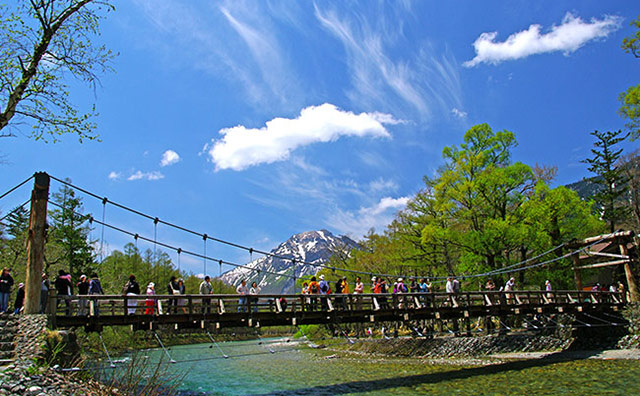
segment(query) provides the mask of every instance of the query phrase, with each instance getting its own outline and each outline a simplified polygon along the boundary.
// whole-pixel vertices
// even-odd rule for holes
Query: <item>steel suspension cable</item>
[[[0,195],[0,199],[4,198],[5,197],[24,185],[25,184],[31,180],[36,175],[31,175],[31,176],[27,178],[27,179],[10,189],[4,193]]]
[[[380,277],[395,278],[397,277],[408,278],[407,276],[395,274],[381,274],[344,268],[339,268],[324,264],[310,262],[287,257],[241,245],[236,243],[217,238],[165,221],[116,202],[108,201],[108,203],[135,214],[161,223],[168,226],[197,236],[240,249],[248,250],[251,255],[254,252],[270,257],[276,258],[287,261],[296,262],[309,266],[328,269],[361,275],[376,275]],[[585,248],[583,248],[549,261],[531,266],[519,268],[512,271],[503,271],[506,269],[518,266],[544,256],[564,246],[565,242],[541,254],[503,268],[498,269],[479,274],[467,275],[460,275],[465,278],[483,277],[492,275],[496,275],[519,271],[551,263],[578,253]],[[64,180],[59,179],[54,176],[49,176],[53,179],[59,182],[93,197],[102,200],[106,203],[107,199]],[[432,279],[446,279],[449,277],[443,276],[429,277]],[[292,278],[290,275],[278,274],[278,275]]]

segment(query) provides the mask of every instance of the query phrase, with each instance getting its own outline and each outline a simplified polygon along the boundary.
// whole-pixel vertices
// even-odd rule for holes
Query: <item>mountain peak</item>
[[[287,240],[271,250],[271,254],[278,257],[268,256],[262,257],[246,264],[247,268],[236,268],[223,274],[221,278],[224,282],[236,286],[244,279],[250,282],[256,281],[261,288],[263,293],[293,293],[293,275],[297,278],[314,274],[321,268],[310,264],[325,264],[335,252],[340,251],[350,250],[357,246],[356,242],[345,236],[336,236],[326,229],[307,231],[293,235]]]

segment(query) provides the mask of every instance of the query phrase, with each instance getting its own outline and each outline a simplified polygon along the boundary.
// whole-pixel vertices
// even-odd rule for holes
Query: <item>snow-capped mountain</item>
[[[302,263],[302,261],[315,264],[326,263],[332,254],[339,251],[347,252],[357,246],[356,242],[345,236],[335,236],[327,230],[309,231],[294,235],[270,252],[282,258],[276,258],[271,256],[261,257],[245,265],[261,272],[247,268],[236,268],[223,274],[221,278],[224,282],[236,286],[240,283],[242,279],[246,279],[249,285],[255,280],[262,289],[261,294],[276,294],[293,292],[293,281],[292,276],[300,277],[317,273],[322,268]],[[292,259],[296,260],[295,266]],[[276,274],[289,275],[282,276]]]

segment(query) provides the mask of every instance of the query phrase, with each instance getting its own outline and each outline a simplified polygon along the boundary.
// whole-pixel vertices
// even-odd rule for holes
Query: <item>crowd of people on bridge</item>
[[[54,288],[59,296],[81,296],[77,300],[77,306],[72,306],[70,298],[57,299],[57,307],[64,304],[65,315],[99,315],[99,304],[96,299],[91,297],[105,294],[98,276],[95,272],[89,277],[81,275],[77,283],[73,284],[70,273],[60,270],[52,286],[46,274],[42,273],[40,309],[43,314],[46,310],[49,290]],[[346,309],[348,300],[344,295],[365,293],[365,285],[359,275],[352,284],[345,276],[331,282],[325,279],[325,275],[316,275],[303,282],[301,290],[307,310],[327,310],[330,304],[334,304],[336,309]],[[387,294],[421,293],[426,294],[436,291],[433,283],[427,278],[411,278],[408,285],[402,277],[392,283],[388,278],[373,276],[368,288],[372,294],[382,294],[376,299],[381,307],[388,307]],[[140,298],[127,299],[125,311],[130,314],[158,315],[161,311],[155,283],[149,282],[144,290],[144,305],[139,307]],[[244,278],[236,288],[238,299],[237,312],[257,311],[260,306],[261,287],[254,281],[249,285]],[[14,283],[10,269],[4,268],[0,275],[0,313],[9,312],[9,298]],[[511,277],[498,289],[493,280],[489,279],[484,286],[484,290],[502,292],[502,298],[511,299],[516,286],[515,278]],[[167,295],[185,295],[187,291],[184,280],[172,275],[167,284]],[[187,313],[186,298],[170,298],[163,313],[168,314]],[[130,275],[122,290],[122,295],[131,297],[140,296],[143,290],[137,281],[135,275]],[[17,315],[23,310],[25,293],[24,283],[19,283],[12,312]],[[452,295],[461,294],[461,283],[455,276],[449,276],[446,281],[444,291]],[[593,286],[592,291],[624,292],[624,285],[619,282],[604,286],[598,283]],[[214,290],[210,276],[205,276],[198,289],[199,295],[212,295]],[[203,313],[210,313],[211,299],[203,298],[199,301]],[[281,309],[285,309],[288,303],[284,296],[276,300]],[[551,282],[547,279],[542,289],[550,293],[552,289]],[[403,298],[393,298],[400,307],[405,303]],[[360,304],[358,299],[354,299],[356,304]],[[277,302],[269,299],[270,304]],[[422,301],[428,301],[421,296]]]

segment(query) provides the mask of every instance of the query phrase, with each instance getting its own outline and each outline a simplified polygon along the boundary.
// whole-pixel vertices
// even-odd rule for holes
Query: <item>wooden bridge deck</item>
[[[449,319],[536,314],[613,312],[625,305],[621,293],[576,291],[514,291],[509,293],[499,292],[464,292],[455,294],[435,293],[320,295],[272,295],[246,296],[243,304],[241,295],[157,295],[151,300],[144,295],[136,296],[108,295],[94,296],[51,296],[48,310],[54,327],[85,327],[89,329],[99,329],[105,326],[118,326],[131,325],[135,328],[152,328],[159,324],[173,324],[181,328],[196,328],[211,324],[217,327],[247,327],[340,323],[363,323],[385,321],[405,321],[429,319]]]

